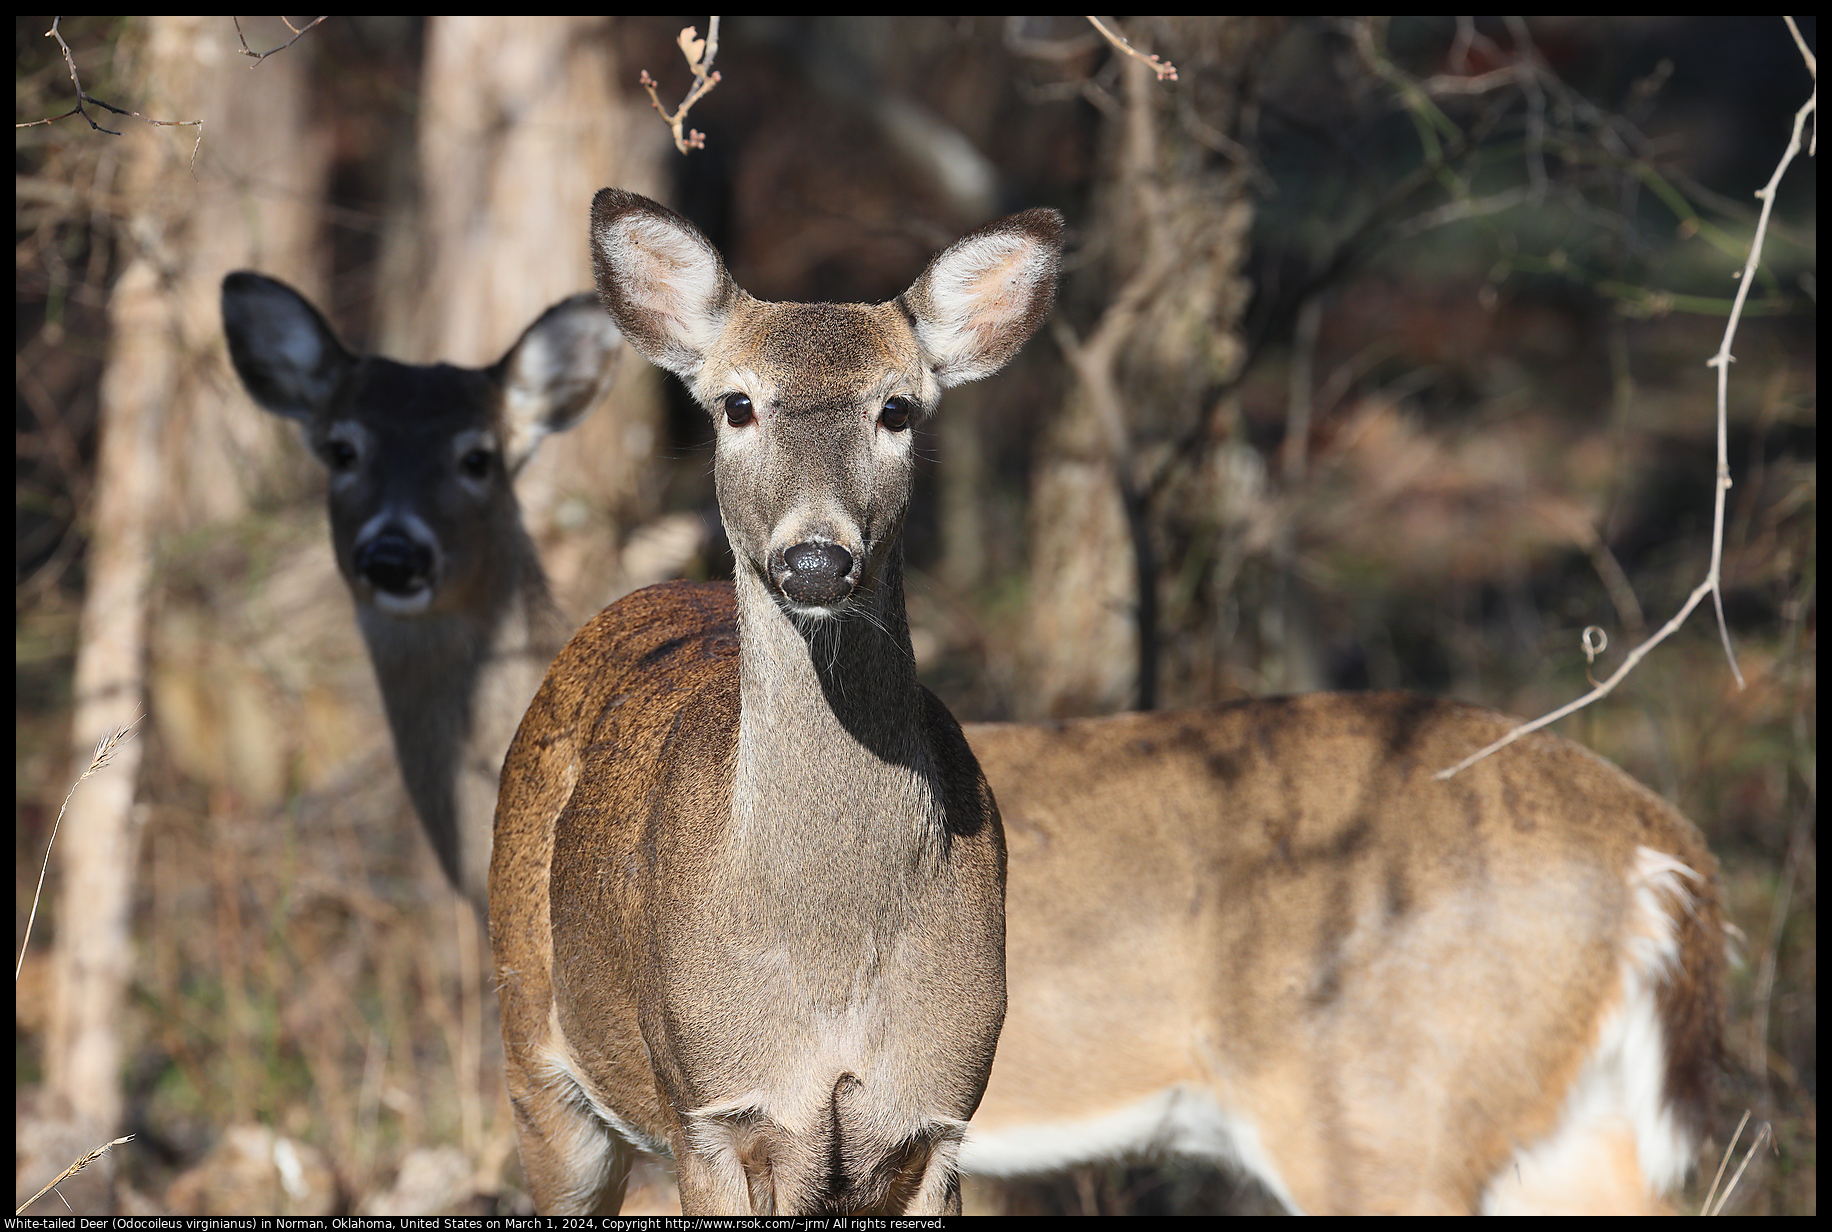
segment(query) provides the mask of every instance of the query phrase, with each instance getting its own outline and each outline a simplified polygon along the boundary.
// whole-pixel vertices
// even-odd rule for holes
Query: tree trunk
[[[87,766],[99,740],[143,716],[146,669],[146,619],[156,550],[172,533],[241,511],[278,438],[227,396],[232,386],[212,374],[211,357],[221,355],[218,288],[224,270],[256,259],[298,267],[310,238],[306,206],[323,166],[298,150],[303,73],[296,60],[272,59],[251,74],[235,54],[236,35],[226,19],[154,17],[141,31],[147,89],[132,109],[157,119],[203,119],[204,142],[192,165],[197,129],[119,121],[121,137],[85,133],[85,139],[121,142],[125,168],[117,192],[132,208],[120,223],[127,255],[109,301],[109,354],[100,389],[100,439],[75,677],[72,780]],[[112,1135],[122,1116],[120,1028],[134,952],[130,931],[139,830],[133,807],[141,744],[137,738],[121,744],[111,764],[75,791],[60,831],[52,1009],[45,1064],[52,1103],[101,1139]]]
[[[1092,714],[1185,699],[1183,691],[1161,689],[1161,680],[1188,680],[1201,631],[1167,643],[1159,607],[1171,580],[1183,575],[1192,550],[1205,551],[1201,510],[1216,508],[1207,425],[1217,419],[1213,391],[1234,377],[1245,355],[1240,326],[1249,291],[1241,276],[1251,215],[1244,166],[1213,149],[1214,137],[1234,129],[1237,85],[1265,30],[1249,20],[1209,17],[1131,24],[1128,34],[1178,65],[1180,80],[1161,83],[1137,60],[1122,64],[1122,108],[1109,125],[1105,196],[1096,200],[1088,243],[1105,278],[1099,317],[1082,338],[1072,332],[1073,304],[1059,309],[1059,335],[1078,382],[1047,437],[1034,471],[1030,532],[1031,584],[1025,663],[1030,718]]]
[[[665,159],[676,158],[667,128],[634,84],[640,67],[619,60],[622,19],[583,15],[530,21],[520,16],[457,15],[429,18],[419,134],[420,191],[401,220],[418,240],[410,294],[383,294],[394,326],[385,334],[384,353],[470,364],[492,363],[547,306],[593,286],[587,226],[592,196],[609,185],[664,199]],[[538,544],[553,552],[562,493],[577,495],[595,509],[596,539],[614,541],[617,521],[640,514],[638,491],[661,431],[658,384],[627,356],[612,394],[559,448],[538,453],[516,484],[526,520]],[[563,600],[583,567],[560,554],[549,561]]]

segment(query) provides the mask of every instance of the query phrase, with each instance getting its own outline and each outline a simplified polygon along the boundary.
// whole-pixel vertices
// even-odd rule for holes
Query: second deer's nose
[[[433,565],[433,552],[424,545],[402,534],[384,532],[358,546],[354,561],[357,573],[378,590],[396,595],[408,595],[430,584]]]

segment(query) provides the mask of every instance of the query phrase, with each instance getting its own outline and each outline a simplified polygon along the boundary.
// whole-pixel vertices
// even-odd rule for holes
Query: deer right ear
[[[324,318],[302,295],[283,283],[250,271],[234,271],[225,278],[222,289],[222,314],[231,360],[244,386],[257,403],[269,412],[292,419],[308,422],[330,405],[357,358],[344,348]]]
[[[726,321],[738,292],[712,243],[692,224],[654,201],[628,191],[606,188],[595,196],[592,209],[591,244],[597,287],[602,302],[631,345],[648,360],[692,383]]]
[[[1040,325],[1053,305],[1063,240],[1064,220],[1056,210],[1037,208],[999,220],[965,236],[936,257],[900,299],[911,316],[923,354],[944,389],[990,375],[1012,358]]]

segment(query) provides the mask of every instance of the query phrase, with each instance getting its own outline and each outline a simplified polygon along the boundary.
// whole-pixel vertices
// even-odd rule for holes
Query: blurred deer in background
[[[512,481],[547,434],[571,429],[610,386],[621,339],[592,294],[575,295],[546,311],[499,361],[486,369],[408,364],[348,351],[316,308],[285,283],[240,270],[225,277],[221,304],[231,360],[247,391],[263,409],[300,423],[312,450],[330,472],[328,503],[333,548],[371,658],[409,796],[450,882],[483,912],[499,771],[516,724],[569,630],[551,600],[544,572],[522,521]]]
[[[1691,1167],[1707,1126],[1723,1025],[1726,943],[1713,859],[1693,824],[1620,770],[1567,740],[1536,733],[1443,783],[1432,776],[1515,726],[1512,719],[1462,703],[1401,693],[1324,694],[1043,725],[968,725],[965,730],[1000,804],[1008,836],[1007,1015],[992,1076],[961,1157],[968,1173],[1012,1177],[1129,1155],[1178,1153],[1245,1170],[1291,1210],[1311,1213],[1654,1212]]]
[[[490,902],[508,1081],[529,1186],[542,1213],[617,1211],[635,1148],[674,1157],[684,1212],[958,1212],[957,1153],[988,1076],[1005,1004],[1003,957],[1004,850],[996,806],[956,722],[917,680],[904,602],[901,533],[914,468],[913,426],[932,413],[943,389],[996,372],[1033,333],[1052,303],[1063,224],[1054,211],[1030,210],[977,230],[943,251],[896,300],[876,305],[762,303],[735,286],[711,243],[689,223],[646,198],[607,188],[593,201],[592,248],[601,298],[636,351],[679,376],[715,422],[714,481],[737,572],[734,589],[673,584],[637,592],[603,611],[557,657],[508,754],[497,818]]]

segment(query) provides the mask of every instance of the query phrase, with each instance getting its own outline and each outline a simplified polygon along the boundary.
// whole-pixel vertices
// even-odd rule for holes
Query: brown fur
[[[1471,1211],[1516,1152],[1548,1134],[1618,992],[1623,951],[1634,925],[1629,879],[1638,846],[1671,855],[1702,875],[1689,907],[1675,905],[1679,958],[1658,999],[1668,1058],[1667,1100],[1684,1126],[1701,1131],[1722,1023],[1723,937],[1712,859],[1694,827],[1646,789],[1576,744],[1536,734],[1445,783],[1432,774],[1503,733],[1514,721],[1468,705],[1411,694],[1324,694],[1043,726],[969,725],[967,735],[1000,799],[1010,844],[1007,957],[1010,1011],[975,1134],[1110,1114],[1177,1084],[1208,1092],[1258,1125],[1264,1149],[1297,1204],[1308,1212]]]

